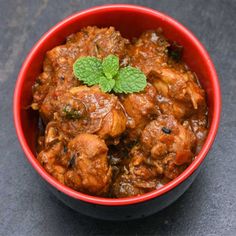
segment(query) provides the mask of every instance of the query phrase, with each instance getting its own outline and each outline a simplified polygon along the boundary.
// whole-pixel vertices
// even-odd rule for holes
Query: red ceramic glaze
[[[13,109],[15,126],[19,141],[26,156],[33,167],[50,186],[57,190],[69,199],[80,201],[84,203],[90,203],[102,206],[120,206],[143,203],[151,200],[160,198],[166,201],[163,197],[182,184],[190,178],[193,174],[196,175],[198,168],[203,161],[212,145],[216,135],[220,119],[221,101],[220,88],[216,72],[213,64],[207,52],[203,46],[192,33],[174,19],[155,10],[143,7],[131,5],[104,5],[106,6],[95,7],[75,14],[63,20],[48,31],[36,44],[30,52],[22,66],[16,83]],[[161,188],[143,195],[134,197],[115,199],[97,197],[91,196],[81,193],[61,184],[44,170],[37,160],[35,153],[35,146],[37,130],[37,116],[34,112],[27,108],[32,100],[32,95],[31,88],[34,83],[36,78],[42,70],[42,65],[46,51],[65,42],[65,38],[72,33],[76,32],[88,25],[94,25],[102,27],[113,26],[121,32],[122,36],[130,38],[135,36],[139,36],[142,32],[148,29],[155,29],[159,27],[163,29],[166,38],[175,41],[184,46],[184,52],[183,59],[187,64],[197,75],[201,83],[207,94],[207,99],[209,110],[209,133],[202,149],[191,165],[179,176],[175,179]],[[166,205],[174,201],[176,197],[170,197],[171,199]],[[180,195],[190,186],[189,185],[183,189]]]

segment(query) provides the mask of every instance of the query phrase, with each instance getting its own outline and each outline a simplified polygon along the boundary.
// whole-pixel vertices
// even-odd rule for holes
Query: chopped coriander
[[[67,105],[63,108],[62,112],[63,110],[63,115],[68,119],[78,119],[82,117],[83,114],[84,113],[79,110],[77,110],[71,107],[71,105]]]

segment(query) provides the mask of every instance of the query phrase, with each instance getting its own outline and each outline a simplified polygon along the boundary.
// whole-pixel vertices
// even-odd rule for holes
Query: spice
[[[68,147],[64,145],[63,149],[64,153],[67,153],[68,148],[66,148]]]
[[[71,157],[71,159],[70,159],[68,167],[71,168],[75,165],[75,160],[76,156],[74,153]]]
[[[183,50],[183,46],[182,46],[175,42],[173,42],[168,48],[168,54],[173,60],[178,61],[182,58]]]
[[[165,127],[162,127],[162,131],[167,134],[170,134],[171,132],[171,130]]]
[[[81,118],[83,114],[83,109],[82,111],[78,110],[75,109],[70,106],[72,105],[66,105],[63,109],[63,115],[68,119],[77,119]]]

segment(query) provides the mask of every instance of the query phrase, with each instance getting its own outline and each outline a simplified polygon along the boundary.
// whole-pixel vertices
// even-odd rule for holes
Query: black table
[[[164,0],[108,1],[102,0],[88,1],[19,0],[0,0],[0,61],[0,156],[0,235],[151,235],[236,235],[236,113],[236,56],[235,52],[236,46],[236,0]],[[182,23],[195,33],[208,50],[214,62],[220,78],[223,100],[223,104],[221,124],[216,141],[208,156],[204,167],[196,180],[189,190],[178,200],[168,208],[150,217],[141,220],[126,222],[109,222],[93,219],[82,215],[70,209],[56,199],[43,184],[38,175],[30,166],[25,157],[16,138],[12,115],[12,99],[13,91],[18,72],[24,59],[31,48],[44,32],[60,20],[74,12],[96,5],[107,3],[122,3],[145,5],[161,11],[173,17]]]

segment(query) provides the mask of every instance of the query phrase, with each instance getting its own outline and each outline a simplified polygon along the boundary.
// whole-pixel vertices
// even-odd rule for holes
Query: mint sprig
[[[119,58],[114,55],[109,55],[101,61],[97,58],[93,57],[82,57],[76,60],[73,66],[73,71],[76,78],[81,81],[90,86],[93,85],[98,84],[103,92],[111,92],[112,90],[117,93],[130,93],[142,91],[147,85],[146,78],[142,71],[137,68],[129,66],[119,69]]]

